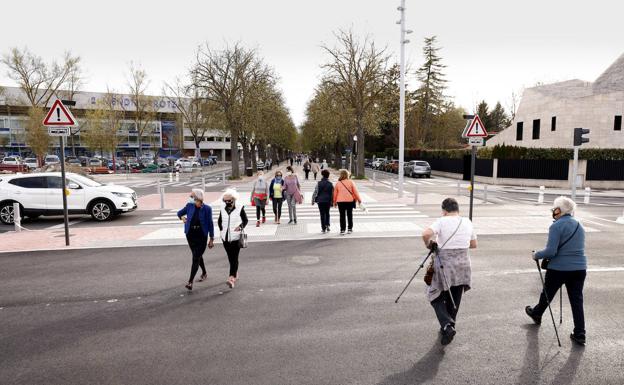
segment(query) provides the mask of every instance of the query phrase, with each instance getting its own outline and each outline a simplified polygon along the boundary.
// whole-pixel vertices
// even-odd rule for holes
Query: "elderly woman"
[[[583,290],[587,267],[587,260],[584,249],[585,233],[583,226],[573,216],[576,205],[571,199],[562,196],[555,199],[551,212],[555,222],[550,226],[546,248],[533,253],[534,260],[549,259],[545,279],[545,294],[542,291],[538,304],[534,307],[527,306],[525,310],[527,314],[537,324],[541,324],[541,318],[549,303],[565,283],[573,316],[574,328],[570,338],[578,344],[584,345],[586,341],[583,302]]]
[[[184,223],[184,228],[188,244],[192,252],[192,262],[191,271],[188,283],[184,286],[189,290],[192,290],[193,282],[198,269],[201,268],[202,274],[198,282],[202,282],[207,278],[207,274],[203,257],[207,244],[210,249],[214,246],[214,229],[212,217],[212,210],[210,206],[203,203],[203,191],[200,189],[193,189],[185,207],[178,211],[177,215]]]
[[[353,209],[355,209],[357,203],[361,203],[361,199],[355,183],[349,178],[349,172],[345,169],[341,169],[339,172],[339,177],[338,181],[334,186],[332,203],[335,207],[337,205],[339,211],[340,225],[340,235],[345,235],[345,229],[348,225],[348,234],[353,233]]]
[[[229,272],[229,276],[226,283],[230,288],[234,287],[238,279],[238,272],[240,245],[239,241],[241,236],[242,229],[246,227],[248,220],[243,205],[238,206],[236,203],[238,198],[238,193],[232,189],[227,189],[222,196],[222,202],[223,202],[218,220],[218,225],[221,232],[221,239],[225,250],[227,254],[230,266]]]
[[[458,202],[452,198],[447,198],[442,203],[442,217],[438,219],[428,228],[422,234],[423,241],[428,248],[437,250],[432,261],[434,270],[431,284],[427,289],[427,296],[435,312],[441,327],[441,345],[447,345],[452,341],[456,333],[455,327],[458,311],[463,293],[471,288],[471,264],[468,249],[477,247],[477,242],[472,223],[469,219],[460,216]]]
[[[256,227],[259,227],[261,222],[261,214],[262,216],[262,223],[266,223],[266,205],[269,194],[269,185],[265,179],[264,172],[260,171],[259,170],[257,178],[252,187],[251,197],[251,201],[252,205],[256,207],[256,219],[257,217]]]

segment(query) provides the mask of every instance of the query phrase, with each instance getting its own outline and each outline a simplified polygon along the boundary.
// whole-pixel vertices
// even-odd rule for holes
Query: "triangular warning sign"
[[[475,116],[465,134],[465,137],[486,137],[489,135],[488,134],[481,120],[478,115],[475,115]]]
[[[43,122],[43,126],[77,126],[76,120],[68,109],[62,104],[61,100],[56,99],[46,116]]]

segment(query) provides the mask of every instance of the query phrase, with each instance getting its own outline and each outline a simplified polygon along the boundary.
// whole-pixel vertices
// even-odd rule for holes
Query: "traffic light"
[[[584,143],[585,143],[589,142],[589,138],[582,137],[586,134],[590,134],[590,130],[589,129],[579,128],[575,128],[574,131],[574,143],[573,141],[574,146],[580,146]]]

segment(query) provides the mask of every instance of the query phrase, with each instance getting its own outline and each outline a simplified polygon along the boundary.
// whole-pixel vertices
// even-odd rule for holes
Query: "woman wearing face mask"
[[[260,216],[262,213],[262,223],[266,223],[266,211],[265,207],[269,193],[269,186],[264,177],[264,172],[260,171],[257,179],[254,183],[251,194],[251,199],[252,205],[256,206],[256,216],[257,218],[256,227],[260,227]]]
[[[272,204],[276,224],[280,224],[281,213],[282,209],[283,199],[284,201],[283,194],[284,181],[282,177],[282,171],[276,171],[274,179],[271,182],[269,188],[269,194]]]
[[[238,271],[240,246],[239,242],[241,234],[241,229],[245,228],[248,222],[247,216],[242,205],[238,207],[236,203],[239,194],[234,189],[227,189],[221,198],[223,202],[218,220],[218,225],[221,232],[221,239],[225,250],[227,254],[230,266],[229,275],[226,283],[230,288],[234,287],[238,279]]]
[[[192,290],[194,278],[199,268],[202,270],[202,274],[198,282],[202,282],[207,278],[207,274],[203,258],[206,246],[213,249],[214,231],[211,206],[203,204],[203,191],[200,189],[193,189],[188,201],[184,208],[178,211],[177,215],[184,223],[184,228],[188,244],[192,252],[192,263],[190,276],[188,282],[185,286],[188,290]],[[210,239],[208,242],[208,235]]]
[[[297,224],[296,208],[296,204],[301,203],[301,199],[300,184],[297,177],[294,173],[293,167],[289,166],[287,168],[287,175],[284,181],[284,187],[285,197],[288,204],[289,214],[289,224],[293,223]]]

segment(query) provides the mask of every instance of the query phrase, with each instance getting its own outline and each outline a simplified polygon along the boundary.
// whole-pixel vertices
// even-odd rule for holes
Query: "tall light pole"
[[[400,105],[399,128],[399,154],[398,177],[398,196],[402,198],[404,189],[404,158],[405,116],[405,45],[410,42],[405,38],[407,34],[413,32],[405,29],[405,0],[401,0],[401,5],[397,8],[400,12],[401,16],[400,21],[396,23],[400,25]]]

